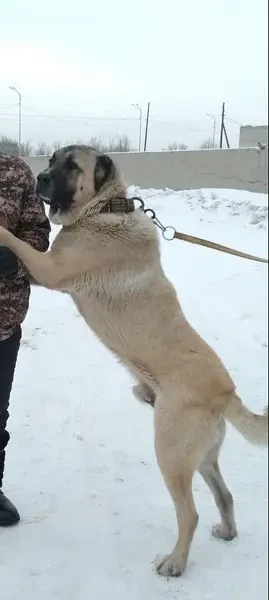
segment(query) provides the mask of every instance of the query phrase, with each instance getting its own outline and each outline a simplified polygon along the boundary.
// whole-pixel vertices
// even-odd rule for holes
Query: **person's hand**
[[[4,246],[0,246],[0,277],[3,277],[7,279],[12,279],[16,274],[18,270],[18,261],[16,255],[8,248]]]

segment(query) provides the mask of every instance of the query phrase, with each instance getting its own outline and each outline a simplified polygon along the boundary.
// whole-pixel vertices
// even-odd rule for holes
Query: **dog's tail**
[[[268,446],[268,405],[265,409],[263,415],[259,415],[251,412],[243,403],[237,394],[233,393],[230,397],[230,401],[224,413],[224,417],[236,428],[247,441],[255,445],[259,445]]]

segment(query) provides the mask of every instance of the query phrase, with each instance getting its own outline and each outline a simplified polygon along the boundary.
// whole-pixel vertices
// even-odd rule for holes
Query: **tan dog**
[[[185,569],[198,518],[192,491],[193,474],[198,470],[213,493],[221,518],[221,523],[212,529],[214,536],[230,541],[237,535],[232,496],[224,482],[218,466],[218,454],[225,435],[225,419],[231,422],[249,442],[256,444],[268,444],[268,417],[253,414],[242,403],[236,393],[234,383],[217,355],[200,337],[186,320],[173,287],[161,268],[158,234],[154,224],[141,210],[134,210],[133,203],[126,200],[126,190],[119,173],[110,158],[84,146],[70,146],[59,150],[53,155],[48,168],[38,176],[38,192],[49,205],[51,222],[64,225],[47,254],[39,253],[4,229],[0,227],[0,244],[8,246],[23,262],[34,280],[42,286],[69,293],[86,322],[99,338],[126,366],[139,383],[134,390],[137,396],[155,405],[155,444],[157,459],[166,484],[174,502],[180,535],[170,555],[162,560],[157,571],[164,576],[180,576]]]

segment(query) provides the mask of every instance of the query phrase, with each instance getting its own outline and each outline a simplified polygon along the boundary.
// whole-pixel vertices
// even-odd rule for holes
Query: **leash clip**
[[[140,202],[140,206],[139,209],[150,217],[156,226],[160,229],[162,233],[162,237],[167,241],[172,241],[175,237],[176,233],[176,229],[174,227],[170,226],[164,226],[159,219],[158,219],[154,210],[149,208],[147,210],[145,207],[145,202],[139,197],[132,197],[133,202],[134,201],[136,200]]]
[[[156,226],[160,229],[162,233],[162,237],[167,241],[171,241],[175,238],[176,230],[174,227],[170,226],[164,226],[161,222],[157,217],[155,211],[151,209],[145,209],[143,213],[152,215],[150,217],[153,221]]]

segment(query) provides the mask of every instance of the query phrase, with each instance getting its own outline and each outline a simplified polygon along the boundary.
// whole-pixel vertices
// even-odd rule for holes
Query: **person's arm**
[[[35,180],[29,167],[25,173],[25,183],[23,195],[21,215],[16,235],[19,239],[28,243],[35,249],[39,251],[44,252],[49,248],[49,236],[51,229],[49,221],[46,216],[43,203],[37,195],[35,191]]]
[[[49,248],[49,236],[51,229],[49,221],[45,213],[44,206],[40,198],[36,195],[35,188],[35,179],[29,167],[25,164],[23,167],[23,171],[20,175],[20,183],[23,190],[22,197],[22,201],[21,214],[16,233],[17,237],[31,245],[35,249],[39,251],[44,252]],[[4,247],[0,247],[0,276],[10,281],[27,275],[32,283],[35,283],[29,275],[25,267],[10,250]]]

